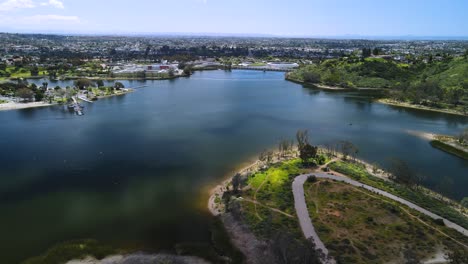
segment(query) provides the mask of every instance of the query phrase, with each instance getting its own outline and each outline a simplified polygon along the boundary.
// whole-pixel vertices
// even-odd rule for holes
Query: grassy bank
[[[411,189],[405,186],[381,179],[371,175],[366,170],[361,164],[341,161],[337,161],[329,165],[331,169],[346,175],[358,181],[385,191],[405,199],[414,203],[459,225],[465,228],[468,228],[468,218],[464,216],[445,202],[428,195],[417,189]]]
[[[458,115],[464,116],[468,116],[468,114],[463,111],[465,110],[461,107],[452,106],[452,108],[439,108],[421,105],[417,104],[413,104],[408,102],[403,102],[390,99],[378,99],[377,102],[384,104],[400,107],[409,108],[413,109],[430,111],[444,113]]]
[[[468,153],[460,149],[454,147],[446,143],[439,140],[433,140],[431,141],[430,142],[431,146],[433,147],[441,150],[459,157],[464,159],[468,160]]]
[[[282,214],[274,212],[265,206],[277,209],[294,216],[294,201],[291,186],[294,177],[304,172],[304,169],[300,168],[300,161],[296,159],[289,161],[272,165],[269,169],[255,173],[248,178],[248,183],[250,189],[242,193],[242,198],[250,200],[255,200],[264,206],[256,206],[250,202],[243,202],[243,214],[247,223],[252,229],[255,234],[261,237],[270,237],[275,230],[285,228],[300,238],[301,236],[297,219],[288,217]]]
[[[356,89],[360,87],[380,88],[385,90],[385,94],[381,97],[388,99],[385,103],[401,106],[427,110],[468,115],[468,79],[466,73],[468,69],[468,59],[463,57],[447,58],[441,61],[403,63],[376,57],[360,58],[352,57],[326,60],[317,64],[305,65],[287,74],[287,79],[298,83],[310,84],[337,89]]]

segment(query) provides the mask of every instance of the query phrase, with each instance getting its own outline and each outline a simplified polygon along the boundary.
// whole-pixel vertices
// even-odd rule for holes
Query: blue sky
[[[267,34],[291,36],[303,35],[310,36],[336,36],[351,35],[374,36],[468,36],[468,0],[361,0],[357,1],[343,0],[134,0],[116,0],[112,1],[98,0],[0,0],[0,31],[94,33],[163,33],[167,32],[192,33],[228,33]]]

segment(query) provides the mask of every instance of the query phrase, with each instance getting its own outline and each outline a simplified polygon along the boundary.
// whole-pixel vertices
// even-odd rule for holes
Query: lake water
[[[123,81],[126,87],[148,86],[125,96],[102,99],[92,104],[85,104],[85,116],[77,116],[58,106],[53,107],[0,112],[0,258],[7,263],[14,263],[27,257],[39,254],[55,243],[72,239],[93,238],[118,245],[135,245],[150,248],[170,248],[178,242],[204,242],[210,240],[209,227],[210,217],[206,210],[207,186],[215,184],[232,172],[238,165],[251,159],[267,148],[274,147],[281,138],[293,139],[298,129],[309,129],[312,143],[323,144],[339,140],[349,140],[359,147],[359,158],[387,166],[390,157],[398,157],[408,162],[413,169],[425,176],[425,185],[442,192],[458,200],[468,195],[468,162],[433,148],[424,140],[408,134],[407,130],[447,134],[456,134],[468,125],[468,118],[438,113],[398,108],[371,102],[368,97],[354,93],[333,93],[310,89],[284,80],[284,74],[276,72],[236,71],[207,71],[195,73],[192,77],[166,81]],[[49,83],[49,85],[69,85],[73,82]]]

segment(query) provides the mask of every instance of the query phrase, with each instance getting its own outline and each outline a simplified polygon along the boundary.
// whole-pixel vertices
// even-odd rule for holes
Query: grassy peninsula
[[[268,151],[261,154],[259,160],[221,185],[211,198],[210,209],[221,218],[235,245],[243,245],[245,237],[258,241],[263,247],[262,259],[267,259],[275,263],[283,263],[279,259],[284,258],[295,263],[319,263],[323,261],[321,252],[309,249],[315,245],[304,239],[295,207],[292,185],[297,176],[325,171],[331,174],[342,175],[409,201],[459,225],[468,229],[468,210],[458,203],[419,186],[415,179],[411,179],[410,173],[401,173],[397,171],[387,172],[356,159],[348,144],[339,152],[329,149],[322,149],[311,146],[306,139],[297,149],[290,144],[281,143],[279,152]],[[392,199],[379,195],[365,189],[328,179],[319,179],[312,176],[304,185],[304,191],[310,216],[319,236],[337,263],[380,263],[384,262],[405,263],[409,261],[442,261],[454,258],[453,255],[465,257],[468,255],[468,238],[456,230],[444,225],[443,219],[433,219]],[[248,260],[254,258],[259,251],[252,250],[253,246],[241,248]]]

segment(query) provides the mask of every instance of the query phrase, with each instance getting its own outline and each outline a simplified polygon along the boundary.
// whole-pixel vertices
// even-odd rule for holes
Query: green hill
[[[346,88],[382,88],[387,90],[386,97],[399,101],[439,108],[455,108],[461,111],[468,109],[468,59],[464,57],[451,58],[447,57],[437,61],[430,60],[427,62],[414,60],[411,64],[401,63],[381,58],[367,58],[363,60],[356,58],[331,59],[318,64],[303,66],[287,75],[287,79],[307,83],[334,86]]]

